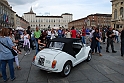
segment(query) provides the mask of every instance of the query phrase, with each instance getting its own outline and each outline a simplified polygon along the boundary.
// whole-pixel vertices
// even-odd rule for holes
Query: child
[[[24,39],[23,48],[24,46],[24,51],[26,51],[25,55],[30,54],[30,41],[29,40],[30,38],[29,33],[28,35],[25,29],[23,39]],[[29,51],[29,52],[28,53],[28,51]]]

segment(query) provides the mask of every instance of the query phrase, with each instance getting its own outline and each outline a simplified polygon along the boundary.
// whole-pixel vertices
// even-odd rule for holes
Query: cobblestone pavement
[[[61,77],[60,74],[54,73],[48,73],[44,71],[41,70],[35,66],[31,64],[33,56],[34,56],[35,52],[35,50],[32,50],[31,54],[29,55],[24,56],[24,52],[23,51],[21,55],[19,55],[20,65],[22,69],[20,70],[15,70],[16,79],[14,81],[10,81],[9,79],[8,83],[124,83],[124,57],[121,57],[120,54],[120,43],[115,43],[115,50],[117,50],[117,53],[106,53],[105,50],[106,44],[102,44],[102,55],[104,56],[100,56],[97,54],[93,55],[92,60],[89,62],[87,62],[85,61],[73,68],[69,76],[65,77]],[[1,77],[0,79],[0,83],[4,83]],[[8,78],[9,76],[8,66],[7,68]],[[110,52],[112,51],[110,50],[109,50]],[[15,66],[15,63],[14,64]]]

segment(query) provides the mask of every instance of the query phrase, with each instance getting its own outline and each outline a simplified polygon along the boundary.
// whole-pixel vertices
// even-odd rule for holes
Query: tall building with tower
[[[35,29],[37,25],[40,29],[53,28],[60,28],[58,27],[68,28],[68,23],[72,21],[73,17],[73,15],[68,13],[65,13],[60,16],[48,16],[50,15],[44,16],[37,16],[35,12],[34,14],[32,7],[31,6],[30,12],[24,13],[24,19],[29,22],[30,25],[32,29]]]

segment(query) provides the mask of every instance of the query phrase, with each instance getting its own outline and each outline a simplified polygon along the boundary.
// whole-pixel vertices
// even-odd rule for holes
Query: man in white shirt
[[[117,39],[117,43],[119,43],[119,37],[118,39],[119,35],[119,31],[117,29],[115,32],[116,37],[115,35],[115,42]]]

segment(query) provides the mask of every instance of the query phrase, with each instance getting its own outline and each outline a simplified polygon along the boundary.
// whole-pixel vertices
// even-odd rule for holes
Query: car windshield
[[[63,49],[64,43],[60,42],[50,42],[49,48],[51,48],[61,50]]]

